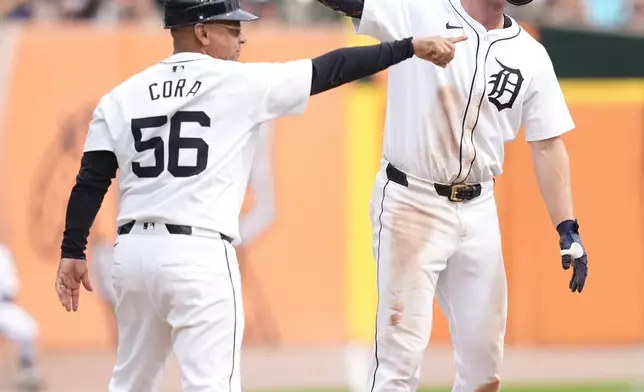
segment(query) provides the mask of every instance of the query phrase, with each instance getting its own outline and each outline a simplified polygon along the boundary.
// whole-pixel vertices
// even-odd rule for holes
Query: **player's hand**
[[[62,306],[65,307],[68,312],[72,310],[77,311],[79,306],[80,290],[81,282],[85,289],[91,292],[93,289],[91,284],[87,267],[87,261],[79,259],[70,259],[64,258],[60,261],[55,284],[55,288]]]
[[[415,56],[433,63],[444,68],[452,61],[455,55],[456,45],[458,43],[467,40],[467,36],[461,36],[452,38],[436,37],[422,38],[412,40]]]
[[[557,230],[560,236],[560,252],[562,259],[562,266],[564,270],[568,270],[572,264],[573,270],[569,286],[572,292],[577,292],[581,293],[584,287],[588,271],[587,264],[587,255],[582,243],[578,230],[579,226],[576,220],[567,220],[562,222],[557,226]]]

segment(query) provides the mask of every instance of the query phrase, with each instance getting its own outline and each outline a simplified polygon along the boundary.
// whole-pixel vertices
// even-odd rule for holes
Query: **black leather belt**
[[[164,224],[169,234],[193,235],[192,234],[193,231],[191,226],[169,224]],[[122,235],[129,234],[133,228],[136,222],[134,220],[130,222],[122,225],[117,228],[117,234]],[[220,233],[221,238],[226,241],[232,244],[233,241],[231,237],[225,235]],[[149,225],[153,226],[155,223],[143,223],[144,229],[146,229]]]
[[[461,202],[471,200],[481,195],[481,184],[454,184],[450,185],[438,184],[434,183],[434,187],[438,195],[446,197],[453,202]],[[388,164],[386,171],[388,180],[408,188],[408,181],[406,173],[403,172],[392,165]]]

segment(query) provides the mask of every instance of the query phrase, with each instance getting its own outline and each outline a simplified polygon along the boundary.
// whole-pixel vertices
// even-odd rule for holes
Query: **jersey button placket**
[[[484,71],[485,67],[484,63],[485,59],[485,54],[488,45],[482,43],[478,59],[477,59],[479,71],[476,77],[472,93],[471,103],[466,114],[465,129],[465,136],[464,145],[467,147],[464,149],[463,162],[463,172],[460,180],[465,181],[475,156],[475,147],[473,138],[473,134],[476,128],[485,87],[485,75]]]

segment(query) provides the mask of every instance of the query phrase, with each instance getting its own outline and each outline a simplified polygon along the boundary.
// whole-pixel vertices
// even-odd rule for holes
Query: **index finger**
[[[55,287],[58,297],[60,301],[63,306],[65,303],[65,291],[63,287],[63,280],[59,277],[58,277],[55,282]]]
[[[61,304],[65,307],[68,312],[72,309],[71,298],[72,300],[72,289],[70,288],[71,284],[70,283],[70,279],[61,276],[60,278],[59,276],[60,282],[58,286],[59,293],[59,297],[61,301]]]
[[[456,43],[458,43],[466,40],[469,38],[466,36],[461,36],[457,37],[452,37],[448,38],[448,41],[455,44]]]

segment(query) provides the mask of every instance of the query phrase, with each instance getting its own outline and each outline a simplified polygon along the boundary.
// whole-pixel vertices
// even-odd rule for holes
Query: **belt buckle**
[[[451,190],[450,195],[448,199],[453,202],[462,202],[466,200],[457,197],[457,193],[461,190],[470,188],[470,186],[466,184],[455,184],[451,186]]]

